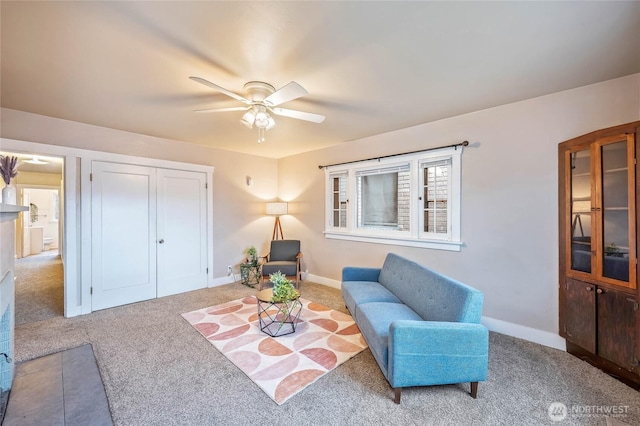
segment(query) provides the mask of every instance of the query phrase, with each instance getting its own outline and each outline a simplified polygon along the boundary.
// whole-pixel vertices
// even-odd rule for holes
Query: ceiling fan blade
[[[204,109],[194,110],[194,112],[200,113],[219,112],[240,111],[245,111],[251,107],[227,107],[229,108],[224,108]]]
[[[199,77],[190,76],[189,78],[194,81],[198,82],[220,92],[228,96],[247,104],[251,103],[250,101],[226,89],[207,80]]]
[[[275,114],[292,118],[299,119],[316,123],[321,123],[325,120],[325,116],[317,114],[305,112],[294,110],[279,108],[271,108],[274,114]]]
[[[270,95],[264,99],[264,103],[270,106],[276,106],[281,104],[298,98],[307,95],[309,92],[297,83],[292,81]]]

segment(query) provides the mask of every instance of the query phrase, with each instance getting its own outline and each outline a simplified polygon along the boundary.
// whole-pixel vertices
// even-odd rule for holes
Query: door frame
[[[92,312],[91,303],[91,162],[97,161],[204,172],[207,176],[207,263],[210,272],[207,277],[207,287],[213,286],[213,223],[213,175],[215,167],[211,166],[111,153],[4,138],[0,138],[0,144],[3,150],[25,153],[39,153],[43,155],[64,157],[63,179],[64,207],[64,229],[63,262],[65,270],[64,279],[64,317],[71,317]]]

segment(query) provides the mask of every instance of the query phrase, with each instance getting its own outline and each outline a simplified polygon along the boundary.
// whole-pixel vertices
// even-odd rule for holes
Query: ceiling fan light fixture
[[[30,160],[24,160],[25,163],[33,164],[37,165],[41,165],[50,164],[47,162],[42,160],[36,156],[32,156],[34,157]]]
[[[276,123],[274,119],[269,115],[268,116],[268,126],[267,124],[266,130],[269,130],[276,126]]]
[[[255,115],[255,126],[259,128],[265,128],[269,125],[269,121],[270,115],[266,112],[266,108],[263,106],[260,106],[256,107],[257,111]]]
[[[249,109],[243,116],[241,120],[243,124],[249,128],[252,128],[254,123],[256,119],[256,116],[253,110],[254,109]]]
[[[258,130],[258,144],[266,140],[265,135],[266,131],[276,126],[276,122],[269,113],[312,122],[320,123],[326,118],[322,115],[289,109],[275,108],[279,105],[309,94],[306,90],[296,82],[292,81],[284,86],[277,90],[270,84],[259,81],[250,81],[243,86],[248,94],[247,99],[203,78],[191,76],[190,79],[211,88],[243,103],[249,106],[199,110],[195,112],[213,112],[246,110],[240,121],[250,129],[255,126]]]

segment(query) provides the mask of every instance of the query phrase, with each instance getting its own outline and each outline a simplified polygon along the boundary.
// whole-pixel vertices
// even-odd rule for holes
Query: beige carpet
[[[640,393],[628,387],[582,361],[564,352],[496,333],[490,333],[489,379],[479,385],[478,400],[469,396],[468,384],[409,388],[403,391],[401,405],[394,404],[392,390],[370,352],[366,349],[297,394],[284,404],[278,406],[241,371],[188,324],[180,314],[254,295],[258,292],[239,283],[231,284],[104,310],[68,319],[60,317],[17,326],[15,358],[18,362],[88,343],[92,343],[114,422],[118,425],[260,425],[290,423],[302,425],[483,425],[511,426],[550,425],[584,425],[605,426],[607,420],[602,415],[587,417],[570,414],[561,422],[553,422],[547,413],[551,403],[560,401],[570,409],[574,406],[628,406],[628,412],[617,420],[633,425],[640,425]],[[300,286],[303,297],[347,314],[339,290],[304,281]]]
[[[64,316],[64,286],[63,263],[56,249],[16,260],[15,265],[16,284],[15,299],[15,317],[16,325],[24,324]]]
[[[367,348],[367,345],[351,316],[301,298],[302,310],[294,333],[273,338],[261,331],[258,319],[257,298],[247,297],[211,307],[197,310],[182,315],[197,331],[241,370],[279,405],[335,368]]]

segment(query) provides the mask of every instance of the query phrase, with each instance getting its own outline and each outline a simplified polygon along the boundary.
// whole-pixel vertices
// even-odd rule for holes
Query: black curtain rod
[[[412,154],[434,150],[454,147],[456,150],[458,146],[468,146],[470,142],[466,141],[461,142],[461,143],[442,146],[407,152],[387,155],[383,156],[345,162],[337,163],[326,165],[318,165],[319,169],[321,169],[333,166],[348,164],[367,161],[374,160],[382,160],[380,159]]]

